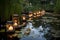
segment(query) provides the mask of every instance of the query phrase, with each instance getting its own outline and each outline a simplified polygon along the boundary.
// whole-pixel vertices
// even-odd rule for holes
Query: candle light
[[[26,19],[23,15],[23,20],[27,20]]]
[[[13,31],[14,30],[12,24],[14,23],[11,21],[7,21],[6,26],[7,31]]]
[[[14,30],[12,29],[14,28],[10,25],[11,26],[7,29],[10,31]]]
[[[17,14],[13,14],[12,18],[13,24],[14,27],[19,25],[20,24],[19,19],[19,15]]]
[[[14,19],[14,23],[17,23],[19,21],[15,20]]]
[[[12,25],[16,26],[19,24],[15,23]]]
[[[38,11],[37,14],[38,15],[39,15]]]
[[[37,15],[38,18],[40,15]]]
[[[36,13],[32,13],[35,15],[36,15]]]
[[[39,13],[41,13],[40,10]]]
[[[31,13],[30,12],[29,17],[32,17],[34,15]]]
[[[22,14],[22,17],[21,15],[22,20],[26,20],[26,14]]]
[[[32,20],[32,18],[29,18],[29,20]]]
[[[36,16],[32,16],[35,18],[36,18]]]

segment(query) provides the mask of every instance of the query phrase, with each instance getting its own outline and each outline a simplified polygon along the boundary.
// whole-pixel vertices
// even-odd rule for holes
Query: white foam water
[[[20,40],[46,40],[46,37],[45,39],[44,34],[48,33],[49,27],[48,27],[44,29],[42,26],[42,25],[37,28],[33,27],[32,23],[28,22],[27,26],[23,29],[22,33],[24,34],[22,35],[26,35],[24,33],[29,27],[31,29],[30,34],[27,36],[21,38]]]

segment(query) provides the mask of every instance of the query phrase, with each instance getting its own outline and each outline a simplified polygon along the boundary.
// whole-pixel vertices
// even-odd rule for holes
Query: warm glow
[[[32,18],[29,18],[29,20],[32,20]]]
[[[34,14],[29,14],[29,17],[32,17],[33,15]]]
[[[19,21],[15,20],[13,21],[16,23]]]
[[[10,25],[6,25],[7,29],[9,26]]]
[[[40,16],[39,14],[38,16]]]
[[[15,23],[14,22],[14,26],[17,26],[19,24]]]
[[[36,16],[32,16],[35,18],[36,18]]]
[[[39,13],[41,13],[40,10]]]
[[[36,13],[33,14],[36,15]]]
[[[39,14],[38,12],[37,15]]]
[[[25,16],[24,18],[23,16],[23,20],[26,20]]]
[[[40,15],[37,15],[38,18]]]
[[[7,29],[11,31],[13,30],[13,27],[11,26]]]

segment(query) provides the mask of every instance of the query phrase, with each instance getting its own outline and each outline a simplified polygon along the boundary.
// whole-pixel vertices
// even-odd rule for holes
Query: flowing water
[[[49,27],[43,28],[41,24],[38,28],[36,28],[31,24],[33,23],[28,22],[27,26],[22,30],[22,34],[25,35],[19,40],[48,40],[43,36],[48,33],[48,30],[50,30]],[[29,27],[30,31],[29,35],[25,36],[27,35],[24,34]]]

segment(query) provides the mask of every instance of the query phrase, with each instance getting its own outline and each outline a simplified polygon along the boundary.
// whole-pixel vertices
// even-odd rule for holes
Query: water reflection
[[[28,22],[27,26],[22,30],[22,34],[25,35],[19,40],[48,40],[44,37],[45,33],[46,35],[50,29],[49,27],[44,28],[44,26],[43,28],[41,24],[38,28],[36,28],[34,27],[31,22]],[[25,34],[26,30],[27,32],[29,31],[29,34],[27,35]],[[29,30],[27,31],[28,28]]]

